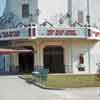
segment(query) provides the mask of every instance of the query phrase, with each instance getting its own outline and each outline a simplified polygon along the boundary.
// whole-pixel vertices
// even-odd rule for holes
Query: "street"
[[[100,93],[99,88],[90,88],[86,89],[88,88],[73,89],[57,90],[51,90],[43,89],[28,83],[24,80],[19,78],[17,75],[13,75],[15,76],[0,76],[0,100],[86,100],[84,99],[89,100],[100,100],[99,91]]]

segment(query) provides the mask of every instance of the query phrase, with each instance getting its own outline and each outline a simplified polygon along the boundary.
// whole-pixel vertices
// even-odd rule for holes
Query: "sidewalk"
[[[93,88],[68,88],[64,90],[60,91],[52,91],[53,94],[57,95],[61,98],[63,99],[61,100],[100,100],[100,88],[95,87]]]

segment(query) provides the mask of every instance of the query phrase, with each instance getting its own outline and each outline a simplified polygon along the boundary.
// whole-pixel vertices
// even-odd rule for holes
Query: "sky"
[[[40,20],[46,19],[50,19],[50,17],[52,21],[52,19],[57,20],[53,17],[51,16],[56,16],[62,14],[66,14],[67,12],[67,0],[39,0],[39,7],[41,12],[40,13]],[[96,25],[95,24],[100,27],[100,22],[99,24],[100,20],[100,15],[99,11],[100,7],[100,0],[89,0],[90,4],[90,9],[91,23],[92,25]],[[86,22],[87,10],[87,0],[72,0],[72,5],[73,9],[72,7],[73,19],[74,21],[77,20],[77,12],[78,10],[82,10],[84,13],[84,19]]]
[[[4,11],[5,5],[6,0],[0,0],[0,17]]]
[[[40,13],[40,20],[49,19],[53,16],[57,16],[56,15],[61,13],[63,14],[66,13],[67,5],[66,1],[68,0],[39,0],[39,8],[41,12]],[[44,11],[44,9],[45,9],[45,10]],[[40,22],[40,21],[39,20],[39,22]]]

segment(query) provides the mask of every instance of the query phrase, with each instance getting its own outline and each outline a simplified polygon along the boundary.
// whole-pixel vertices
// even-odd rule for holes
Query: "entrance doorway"
[[[64,49],[62,47],[58,46],[48,46],[44,48],[44,66],[45,68],[49,68],[49,72],[52,73],[64,73],[65,72],[64,59]]]
[[[28,73],[33,71],[34,69],[34,51],[33,47],[28,46],[27,48],[26,46],[23,48],[28,49],[29,49],[33,51],[33,52],[24,53],[20,53],[19,56],[19,71],[23,73]]]
[[[10,55],[4,54],[0,54],[0,73],[5,73],[10,72]]]

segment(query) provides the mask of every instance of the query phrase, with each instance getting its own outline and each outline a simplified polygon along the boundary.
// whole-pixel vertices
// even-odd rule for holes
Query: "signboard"
[[[51,29],[50,31],[50,29],[46,32],[48,32],[47,35],[77,35],[76,31],[74,30],[53,30]]]
[[[18,31],[13,31],[9,32],[0,32],[0,38],[12,37],[16,37],[20,36],[20,32]]]
[[[14,29],[4,30],[0,30],[0,39],[8,38],[12,37],[10,38],[15,37],[29,37],[29,32],[28,28],[23,28],[19,29]]]

